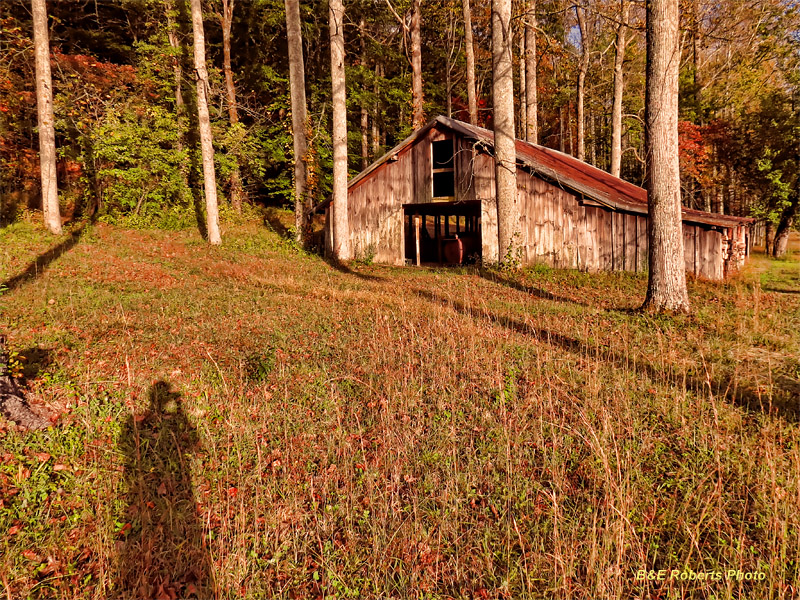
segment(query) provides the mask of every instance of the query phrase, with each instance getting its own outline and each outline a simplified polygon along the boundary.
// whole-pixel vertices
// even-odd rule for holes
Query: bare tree
[[[222,12],[217,15],[221,25],[223,41],[223,70],[224,74],[229,118],[231,125],[235,125],[239,120],[235,88],[231,63],[231,31],[235,4],[235,0],[221,0]],[[239,164],[239,158],[237,155],[230,177],[231,204],[237,212],[241,212],[241,208],[244,195]]]
[[[580,4],[575,4],[575,8],[581,40],[581,57],[579,62],[576,99],[577,109],[577,158],[583,161],[585,158],[585,82],[589,64],[589,42],[585,19],[585,8]]]
[[[613,86],[613,98],[611,120],[612,131],[611,140],[611,164],[610,171],[613,176],[619,177],[621,171],[622,141],[622,106],[624,86],[624,75],[623,68],[625,53],[628,15],[630,5],[624,0],[620,0],[619,21],[616,28],[614,73]]]
[[[536,9],[536,0],[528,0],[524,21],[525,25],[525,53],[524,57],[526,78],[525,85],[525,95],[524,100],[526,104],[526,123],[525,140],[538,145],[538,112],[537,43],[536,30],[537,26]]]
[[[307,228],[307,211],[310,207],[310,198],[308,192],[308,167],[306,159],[308,149],[307,132],[307,111],[304,64],[299,0],[285,0],[287,32],[292,121],[294,161],[295,215],[295,240],[301,244],[305,243]]]
[[[204,192],[206,204],[207,229],[208,241],[213,245],[221,244],[221,239],[218,221],[218,208],[213,143],[208,106],[208,75],[206,66],[204,33],[201,0],[191,0],[191,6],[195,73],[197,81],[197,94],[198,118],[204,179]]]
[[[492,7],[493,92],[495,164],[498,223],[498,257],[501,263],[512,263],[516,256],[516,249],[519,244],[517,237],[517,196],[515,135],[514,116],[514,92],[512,62],[511,0],[493,0]]]
[[[331,59],[333,142],[333,224],[333,243],[334,257],[338,260],[349,260],[351,256],[348,215],[347,164],[347,119],[346,100],[344,26],[344,8],[342,0],[329,0],[329,26]]]
[[[477,103],[476,88],[475,65],[475,57],[473,41],[472,20],[471,15],[470,0],[462,0],[463,8],[465,35],[466,79],[470,123],[477,126]]]
[[[44,222],[49,231],[54,234],[61,234],[62,228],[58,196],[53,101],[47,14],[45,0],[32,0],[33,28],[34,36],[36,91],[40,153],[40,164],[42,203]]]
[[[680,52],[679,13],[678,0],[646,0],[646,17],[647,57],[645,112],[646,184],[649,206],[649,271],[648,288],[644,308],[653,311],[689,312],[689,302],[686,284],[682,224],[678,140],[678,99]]]

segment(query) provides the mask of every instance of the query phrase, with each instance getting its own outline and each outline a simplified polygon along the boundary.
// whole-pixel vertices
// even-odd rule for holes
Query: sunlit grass
[[[539,268],[515,275],[357,265],[337,270],[255,222],[226,226],[222,248],[207,247],[195,232],[132,231],[97,225],[45,269],[0,295],[0,328],[28,360],[33,403],[60,416],[49,432],[21,433],[6,425],[0,435],[0,574],[10,597],[199,597],[533,598],[795,598],[798,590],[800,463],[798,387],[800,383],[800,286],[792,283],[800,263],[755,257],[747,272],[722,285],[690,281],[693,316],[653,317],[632,311],[644,297],[646,277],[627,273],[588,274]],[[57,242],[30,223],[0,232],[0,282],[12,279]],[[680,580],[688,572],[723,572],[721,579]],[[737,580],[736,571],[763,573],[763,581]],[[654,571],[654,579],[636,580],[640,570]]]

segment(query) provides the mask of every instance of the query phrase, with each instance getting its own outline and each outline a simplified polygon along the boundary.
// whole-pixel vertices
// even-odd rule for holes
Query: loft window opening
[[[454,199],[455,195],[454,144],[453,138],[432,142],[432,183],[433,191],[432,195],[434,199]]]

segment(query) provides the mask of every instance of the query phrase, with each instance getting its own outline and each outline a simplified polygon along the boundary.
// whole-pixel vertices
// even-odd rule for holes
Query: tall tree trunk
[[[475,57],[474,50],[470,0],[462,0],[464,20],[465,36],[466,76],[467,93],[470,123],[476,126],[478,122],[477,113],[476,79],[475,74]]]
[[[525,42],[526,40],[524,24],[520,27],[519,34],[519,79],[520,91],[519,95],[520,99],[520,119],[519,124],[520,138],[527,140],[527,103],[525,99],[526,89],[526,63],[525,59],[526,51],[526,47]]]
[[[231,125],[235,125],[239,120],[235,89],[231,64],[231,32],[235,0],[222,0],[222,11],[220,18],[223,40],[223,67],[226,89],[229,118]],[[244,192],[242,187],[238,153],[236,153],[236,160],[230,176],[231,203],[236,212],[241,213],[242,202],[244,198]]]
[[[774,235],[775,225],[770,221],[765,222],[764,243],[764,249],[766,254],[770,255],[773,253]]]
[[[496,182],[498,237],[498,258],[501,263],[513,264],[516,258],[516,251],[519,246],[518,229],[515,137],[514,116],[514,92],[512,62],[511,0],[493,0],[492,5],[493,100],[494,118],[495,176]]]
[[[679,16],[678,0],[646,0],[646,31],[647,43],[645,143],[648,201],[649,272],[648,287],[644,308],[653,311],[689,312],[689,301],[686,287],[678,144],[678,99],[680,52]]]
[[[221,244],[221,239],[218,220],[218,208],[213,143],[208,106],[208,75],[206,66],[204,33],[201,0],[191,0],[191,7],[193,34],[194,61],[197,84],[198,119],[203,167],[208,242],[215,245]]]
[[[538,114],[537,45],[536,30],[537,26],[536,11],[536,0],[528,0],[525,22],[525,64],[526,80],[524,100],[526,104],[526,132],[525,137],[530,143],[538,144]]]
[[[789,237],[800,206],[800,197],[796,196],[791,205],[785,209],[775,229],[774,241],[771,250],[772,255],[777,258],[785,256],[787,252]],[[768,246],[767,251],[771,249]]]
[[[585,89],[585,81],[589,63],[589,48],[588,33],[586,27],[583,7],[576,3],[575,8],[581,39],[581,58],[578,71],[576,102],[577,118],[577,158],[582,161],[585,160]]]
[[[362,169],[366,169],[369,163],[369,119],[367,103],[365,95],[366,91],[366,85],[362,85],[362,94],[360,104],[361,153],[362,163]],[[361,73],[365,75],[367,59],[366,43],[365,20],[362,16],[359,20],[360,52]]]
[[[377,159],[380,155],[381,143],[379,124],[380,111],[379,80],[383,75],[383,70],[382,65],[380,62],[375,65],[375,80],[373,88],[375,99],[374,112],[372,120],[372,150],[373,158]]]
[[[348,217],[347,162],[347,126],[344,29],[344,8],[342,0],[329,0],[329,31],[330,37],[333,120],[333,184],[332,189],[333,203],[333,241],[334,257],[341,261],[351,259],[350,236]]]
[[[413,128],[417,129],[425,125],[422,70],[421,25],[420,0],[412,0],[412,11],[410,29],[411,45],[412,79]]]
[[[572,123],[572,108],[571,99],[567,103],[567,117],[568,139],[569,146],[568,144],[569,153],[571,156],[575,156],[574,143],[574,139]]]
[[[48,28],[48,21],[45,0],[32,0],[33,25],[35,57],[36,94],[40,152],[40,163],[42,206],[44,222],[49,231],[54,234],[61,234],[62,228],[58,195],[52,85]]]
[[[620,0],[620,21],[616,28],[614,75],[613,83],[612,122],[611,149],[611,165],[610,172],[614,177],[619,177],[621,172],[622,142],[622,107],[624,87],[624,74],[623,70],[626,41],[626,28],[629,5],[625,0]]]
[[[308,192],[307,135],[307,111],[300,11],[299,0],[285,0],[289,65],[294,161],[295,221],[295,241],[304,246],[307,240],[308,226],[306,214],[311,202]]]

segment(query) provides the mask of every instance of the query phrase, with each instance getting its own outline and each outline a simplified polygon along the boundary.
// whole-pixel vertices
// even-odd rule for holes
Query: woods
[[[54,139],[59,149],[61,211],[69,215],[86,207],[114,218],[162,223],[192,221],[194,199],[186,188],[198,185],[201,168],[210,230],[213,234],[213,188],[208,170],[213,166],[222,209],[238,211],[243,201],[295,206],[297,239],[301,240],[305,213],[333,191],[333,101],[326,21],[317,17],[327,4],[201,2],[209,56],[208,84],[198,86],[187,48],[195,43],[188,2],[105,4],[94,9],[67,3],[53,4]],[[679,149],[683,206],[758,219],[772,253],[780,255],[797,214],[797,157],[784,149],[797,146],[796,121],[797,9],[785,0],[731,0],[721,5],[699,0],[679,7]],[[641,186],[647,179],[645,140],[645,10],[632,2],[530,0],[513,4],[510,38],[517,136],[568,153]],[[492,22],[490,7],[454,0],[434,5],[409,0],[362,2],[352,3],[354,17],[346,19],[345,52],[348,146],[350,176],[439,113],[494,128]],[[22,1],[3,3],[4,44],[3,137],[2,213],[5,221],[29,206],[55,207],[53,182],[32,169],[31,158],[50,173],[46,89],[42,100],[43,124],[33,131],[29,103],[19,101],[44,76],[44,63],[18,51],[32,38],[33,20]],[[202,95],[206,93],[215,154],[192,166],[193,144],[205,139]],[[26,154],[36,134],[42,146],[42,161]],[[187,113],[183,103],[190,85],[197,118]],[[751,146],[741,141],[762,133],[766,144]],[[250,44],[257,30],[269,43]],[[124,103],[116,100],[122,83],[126,90]]]

